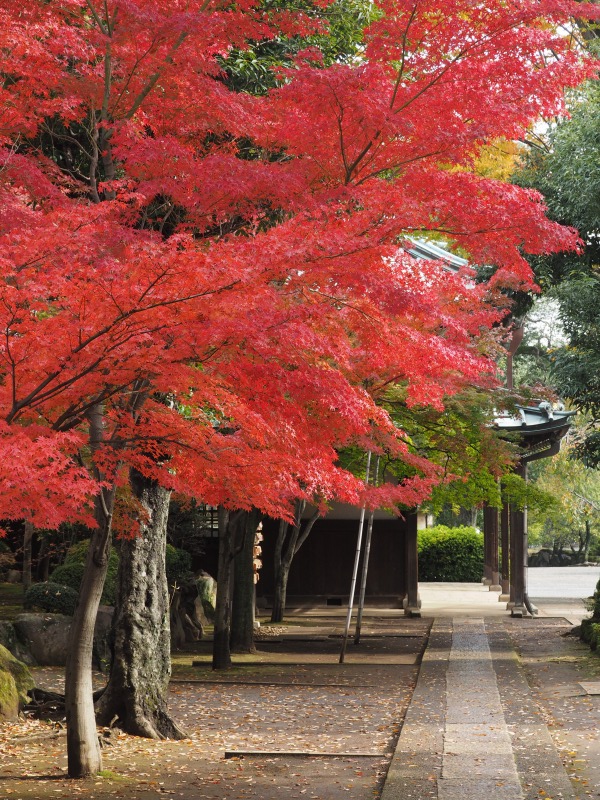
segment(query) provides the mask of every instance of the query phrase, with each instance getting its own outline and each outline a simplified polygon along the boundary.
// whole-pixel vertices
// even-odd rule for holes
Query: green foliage
[[[579,254],[563,253],[539,257],[534,262],[535,274],[544,286],[551,286],[580,274],[589,274],[591,265],[599,263],[600,245],[597,235],[600,225],[600,86],[597,81],[592,81],[584,88],[571,96],[571,117],[557,124],[551,131],[547,148],[531,148],[520,170],[512,179],[520,185],[535,188],[543,194],[549,209],[549,216],[561,222],[576,227],[587,244],[585,251]]]
[[[552,548],[578,547],[579,560],[586,560],[598,546],[598,533],[600,529],[600,471],[589,468],[573,456],[576,451],[572,442],[567,442],[555,457],[538,462],[531,472],[534,487],[551,497],[553,502],[545,507],[532,506],[529,520],[530,543]],[[581,436],[580,426],[576,424],[571,432],[574,440]]]
[[[406,433],[407,443],[412,452],[437,464],[448,479],[436,486],[427,505],[428,510],[438,514],[445,506],[455,510],[480,506],[485,502],[499,507],[500,498],[497,480],[501,473],[510,469],[513,447],[501,438],[491,425],[497,400],[492,393],[472,387],[463,390],[455,396],[444,398],[444,410],[427,407],[408,407],[401,385],[388,391],[382,403],[400,429]],[[416,468],[411,473],[404,462],[385,463],[386,471],[401,479],[416,473]]]
[[[484,565],[483,535],[474,528],[465,526],[454,528],[439,525],[418,532],[419,577],[421,581],[456,582],[481,582]]]
[[[90,540],[86,539],[71,546],[67,552],[64,563],[53,571],[50,576],[50,581],[59,584],[69,587],[78,592],[80,587]],[[117,577],[119,557],[116,551],[112,550],[109,559],[109,563],[101,603],[108,605],[114,605],[116,600]]]
[[[600,623],[596,622],[592,619],[584,619],[581,624],[581,632],[580,636],[582,640],[588,644],[592,650],[597,651],[600,643]]]
[[[318,22],[323,33],[317,32],[304,38],[297,37],[276,39],[249,44],[244,50],[234,50],[222,62],[230,88],[256,95],[264,94],[281,82],[278,70],[292,66],[295,55],[309,47],[316,48],[321,55],[323,66],[330,66],[335,63],[349,63],[360,57],[364,27],[380,13],[375,5],[367,0],[335,0],[325,8],[316,6],[309,1],[300,0],[294,4],[294,11],[304,10],[306,14]],[[290,6],[289,0],[270,3],[272,7],[285,8]]]
[[[592,81],[571,96],[570,116],[551,129],[547,148],[532,148],[519,171],[513,178],[516,183],[539,190],[544,196],[550,218],[577,228],[586,246],[578,253],[558,253],[533,258],[532,263],[538,281],[544,289],[553,288],[560,305],[560,318],[569,343],[550,352],[552,363],[551,379],[559,394],[578,408],[600,419],[600,360],[599,356],[600,330],[597,310],[600,303],[600,283],[598,276],[600,253],[600,85],[598,81]],[[600,436],[593,425],[579,446],[578,455],[590,466],[600,466]]]
[[[73,616],[78,600],[78,592],[70,587],[64,585],[60,585],[49,581],[32,585],[25,594],[24,598],[23,605],[26,610],[32,610],[39,609],[46,612],[63,614],[69,616]]]
[[[179,585],[191,575],[191,557],[189,553],[184,550],[175,547],[167,543],[166,552],[166,567],[167,579],[170,586]]]
[[[521,477],[513,472],[503,476],[501,483],[503,502],[521,510],[526,507],[530,511],[536,511],[540,513],[545,513],[552,509],[556,508],[557,502],[553,493],[544,489],[544,488],[536,483],[526,481]]]
[[[600,643],[600,581],[598,581],[593,597],[589,599],[588,610],[592,612],[592,617],[582,620],[580,636],[581,640],[589,644],[592,650],[598,650]]]

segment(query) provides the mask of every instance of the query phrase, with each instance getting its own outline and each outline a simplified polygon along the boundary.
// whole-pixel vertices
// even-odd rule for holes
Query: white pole
[[[361,550],[363,529],[365,514],[365,506],[363,505],[360,516],[358,531],[357,544],[351,584],[346,622],[345,628],[339,660],[340,664],[344,662],[344,658],[351,621],[356,583]],[[368,486],[370,469],[371,455],[371,450],[367,455],[365,482],[365,486]]]
[[[374,515],[374,510],[371,510],[369,515],[365,545],[361,582],[359,597],[358,610],[354,641],[355,645],[359,644],[364,607],[371,543]],[[377,487],[379,470],[380,456],[377,456],[375,464],[373,485]]]

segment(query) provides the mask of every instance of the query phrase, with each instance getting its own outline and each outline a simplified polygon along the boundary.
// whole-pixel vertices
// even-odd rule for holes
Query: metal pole
[[[365,514],[365,506],[362,506],[359,522],[357,542],[349,599],[344,635],[342,641],[342,646],[339,658],[339,663],[342,664],[344,660],[352,613],[359,561],[361,552],[362,538]],[[369,478],[371,455],[370,450],[367,455],[365,482],[365,486],[368,486]]]
[[[369,515],[364,555],[359,598],[357,619],[354,640],[354,644],[358,645],[360,641],[360,637],[365,598],[369,561],[372,534],[374,515],[374,510],[371,510]],[[378,475],[379,469],[380,457],[378,454],[375,464],[373,485],[378,486]]]

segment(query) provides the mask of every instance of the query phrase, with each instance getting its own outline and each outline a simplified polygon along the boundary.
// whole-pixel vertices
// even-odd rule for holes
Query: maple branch
[[[115,114],[120,102],[127,92],[128,88],[137,72],[140,65],[145,58],[149,55],[160,40],[160,37],[154,37],[145,52],[139,56],[133,64],[129,71],[127,78],[115,99],[112,106],[112,113]]]
[[[164,72],[167,66],[173,64],[173,57],[177,51],[189,35],[189,31],[182,31],[165,58],[163,66],[150,76],[145,86],[135,99],[129,111],[125,113],[124,118],[131,119],[140,107],[145,99],[155,86]],[[200,11],[204,11],[210,1],[209,0],[206,0]]]
[[[97,368],[108,355],[134,336],[140,335],[140,330],[129,333],[117,341],[84,370],[60,383],[47,393],[43,391],[61,374],[62,370],[55,370],[51,373],[34,389],[24,398],[14,403],[9,413],[5,419],[9,424],[26,407],[33,407],[51,398],[68,386],[74,383]],[[163,300],[142,308],[136,307],[121,314],[113,321],[94,333],[72,350],[71,356],[78,354],[99,338],[105,335],[122,323],[141,313],[160,308],[164,308],[184,303],[207,296],[220,294],[221,292],[228,291],[241,281],[237,280],[225,286],[215,290],[208,290],[180,298],[175,298],[171,300]],[[164,325],[144,331],[154,333],[167,326]]]
[[[368,173],[355,182],[355,186],[360,186],[368,180],[378,176],[390,170],[399,170],[405,165],[429,158],[443,155],[444,150],[438,150],[424,153],[391,165],[387,165],[375,171]]]
[[[402,78],[403,78],[406,58],[408,34],[410,28],[416,16],[417,10],[417,5],[414,4],[402,37],[402,56],[400,66],[398,70],[398,73],[389,107],[392,109],[395,102]]]
[[[108,35],[109,33],[103,21],[99,15],[96,9],[91,0],[86,0],[86,4],[88,7],[96,23],[104,35]]]

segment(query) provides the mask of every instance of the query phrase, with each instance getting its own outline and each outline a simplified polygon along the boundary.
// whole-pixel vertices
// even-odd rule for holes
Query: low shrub
[[[78,596],[78,592],[70,587],[64,585],[60,585],[49,581],[32,585],[27,591],[24,596],[23,605],[26,610],[34,610],[38,609],[46,612],[63,614],[69,616],[73,615],[77,604]]]
[[[418,532],[419,577],[420,581],[453,582],[480,582],[483,574],[484,563],[483,535],[474,528],[465,526],[453,528],[440,525]]]
[[[66,554],[64,564],[56,568],[51,574],[49,578],[51,582],[67,586],[78,592],[80,587],[90,539],[80,541],[70,547]],[[118,553],[113,549],[110,555],[106,579],[101,600],[104,605],[114,605],[116,597],[116,586],[119,558]]]

